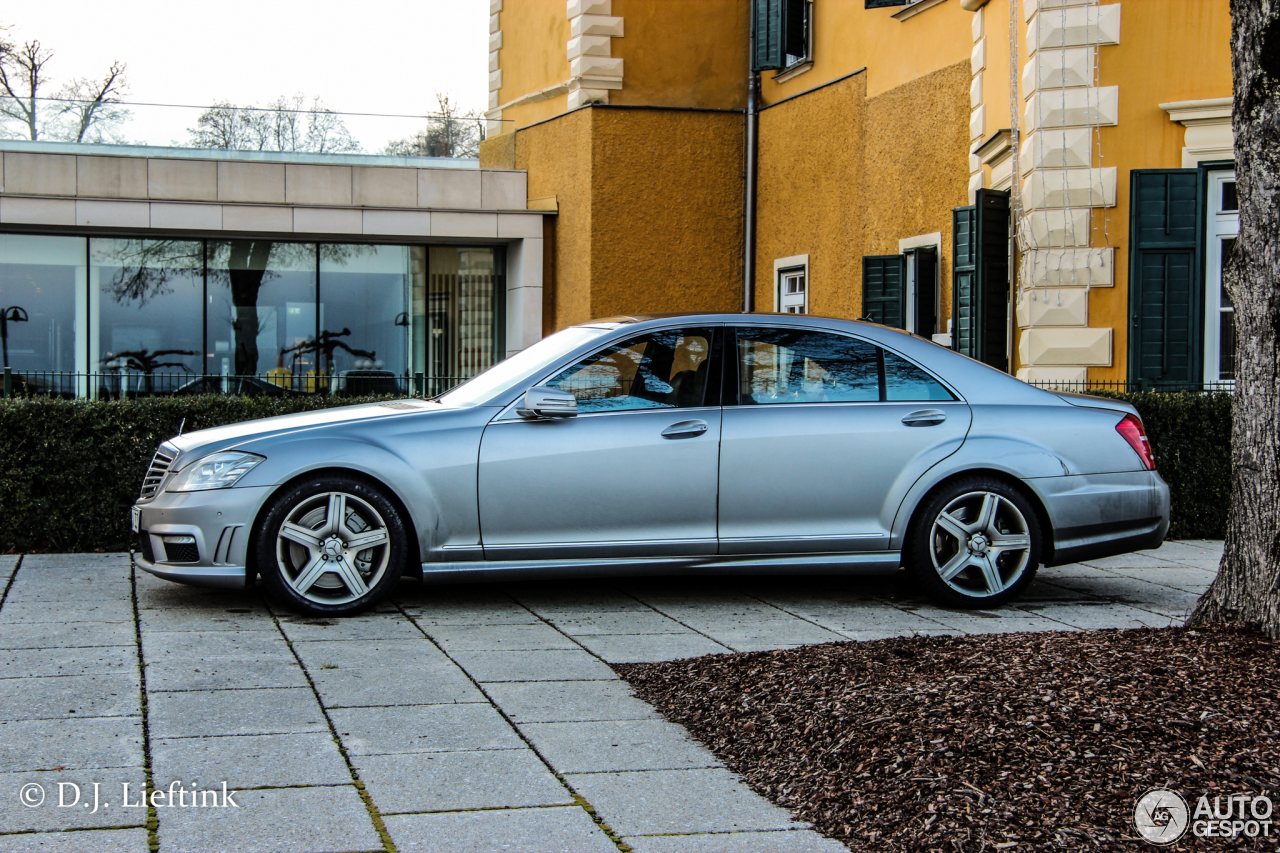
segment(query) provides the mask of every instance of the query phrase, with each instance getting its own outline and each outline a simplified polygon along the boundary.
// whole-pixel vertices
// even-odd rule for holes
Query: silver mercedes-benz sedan
[[[879,325],[801,315],[692,314],[609,318],[559,331],[436,399],[408,399],[258,420],[176,436],[159,446],[132,514],[139,566],[163,579],[238,588],[260,578],[277,601],[309,614],[338,615],[360,612],[385,596],[404,576],[469,580],[589,575],[745,573],[892,573],[904,566],[919,589],[948,607],[993,607],[1015,596],[1031,582],[1038,567],[1158,546],[1169,528],[1170,499],[1135,409],[1116,400],[1041,390],[923,339]]]

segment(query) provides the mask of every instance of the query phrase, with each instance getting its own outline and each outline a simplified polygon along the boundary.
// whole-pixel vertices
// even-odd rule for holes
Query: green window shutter
[[[784,65],[784,23],[786,0],[752,0],[753,5],[752,62],[752,70],[757,72],[772,69],[781,69]]]
[[[953,209],[952,347],[957,351],[1002,370],[1008,370],[1007,333],[1009,302],[1009,192],[979,189],[974,205]]]
[[[896,328],[904,328],[906,313],[906,255],[886,255],[882,256],[864,256],[862,285],[863,301],[862,318]]]
[[[865,4],[865,8],[870,9],[877,8],[903,6],[907,5],[908,0],[866,0]]]
[[[1143,380],[1156,384],[1197,384],[1201,380],[1203,337],[1203,283],[1201,273],[1202,202],[1200,174],[1196,169],[1150,169],[1131,172],[1129,376],[1134,380]]]

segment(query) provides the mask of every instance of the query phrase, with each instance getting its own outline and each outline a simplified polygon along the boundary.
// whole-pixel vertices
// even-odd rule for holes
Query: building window
[[[1239,234],[1239,215],[1235,173],[1226,170],[1210,173],[1208,177],[1208,201],[1206,245],[1205,318],[1204,380],[1209,383],[1235,380],[1235,325],[1234,308],[1223,282],[1223,271]]]
[[[809,61],[812,54],[811,22],[812,10],[810,0],[752,0],[753,28],[752,71],[793,69]]]
[[[505,343],[505,250],[499,246],[410,246],[289,242],[270,239],[201,240],[0,234],[0,306],[10,318],[2,326],[5,362],[19,391],[67,396],[124,397],[180,393],[330,393],[346,395],[416,391],[437,395],[495,364]]]
[[[773,265],[773,311],[781,313],[792,313],[805,314],[809,313],[808,295],[809,291],[809,256],[805,254],[776,259]]]

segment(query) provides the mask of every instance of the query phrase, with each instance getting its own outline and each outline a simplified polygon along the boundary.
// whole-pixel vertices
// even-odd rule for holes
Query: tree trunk
[[[258,299],[274,243],[268,240],[246,241],[232,241],[228,264],[228,273],[236,319],[233,321],[235,370],[236,375],[252,375],[258,372],[259,355],[257,341],[260,330],[259,325]]]
[[[1280,637],[1280,424],[1280,355],[1277,332],[1280,327],[1280,159],[1280,6],[1270,0],[1231,0],[1234,93],[1233,124],[1240,217],[1239,238],[1223,274],[1235,308],[1237,354],[1232,443],[1232,494],[1224,556],[1217,577],[1200,601],[1188,624],[1227,623],[1257,627],[1274,638]]]

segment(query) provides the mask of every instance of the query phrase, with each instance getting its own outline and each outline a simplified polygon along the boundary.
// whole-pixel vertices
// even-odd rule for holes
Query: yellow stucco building
[[[489,116],[494,132],[481,149],[482,166],[527,170],[529,208],[547,210],[543,321],[545,331],[611,313],[692,310],[793,311],[872,319],[910,329],[1035,382],[1127,381],[1172,385],[1231,379],[1233,343],[1230,302],[1221,289],[1221,264],[1235,233],[1228,0],[504,0],[491,0]]]

